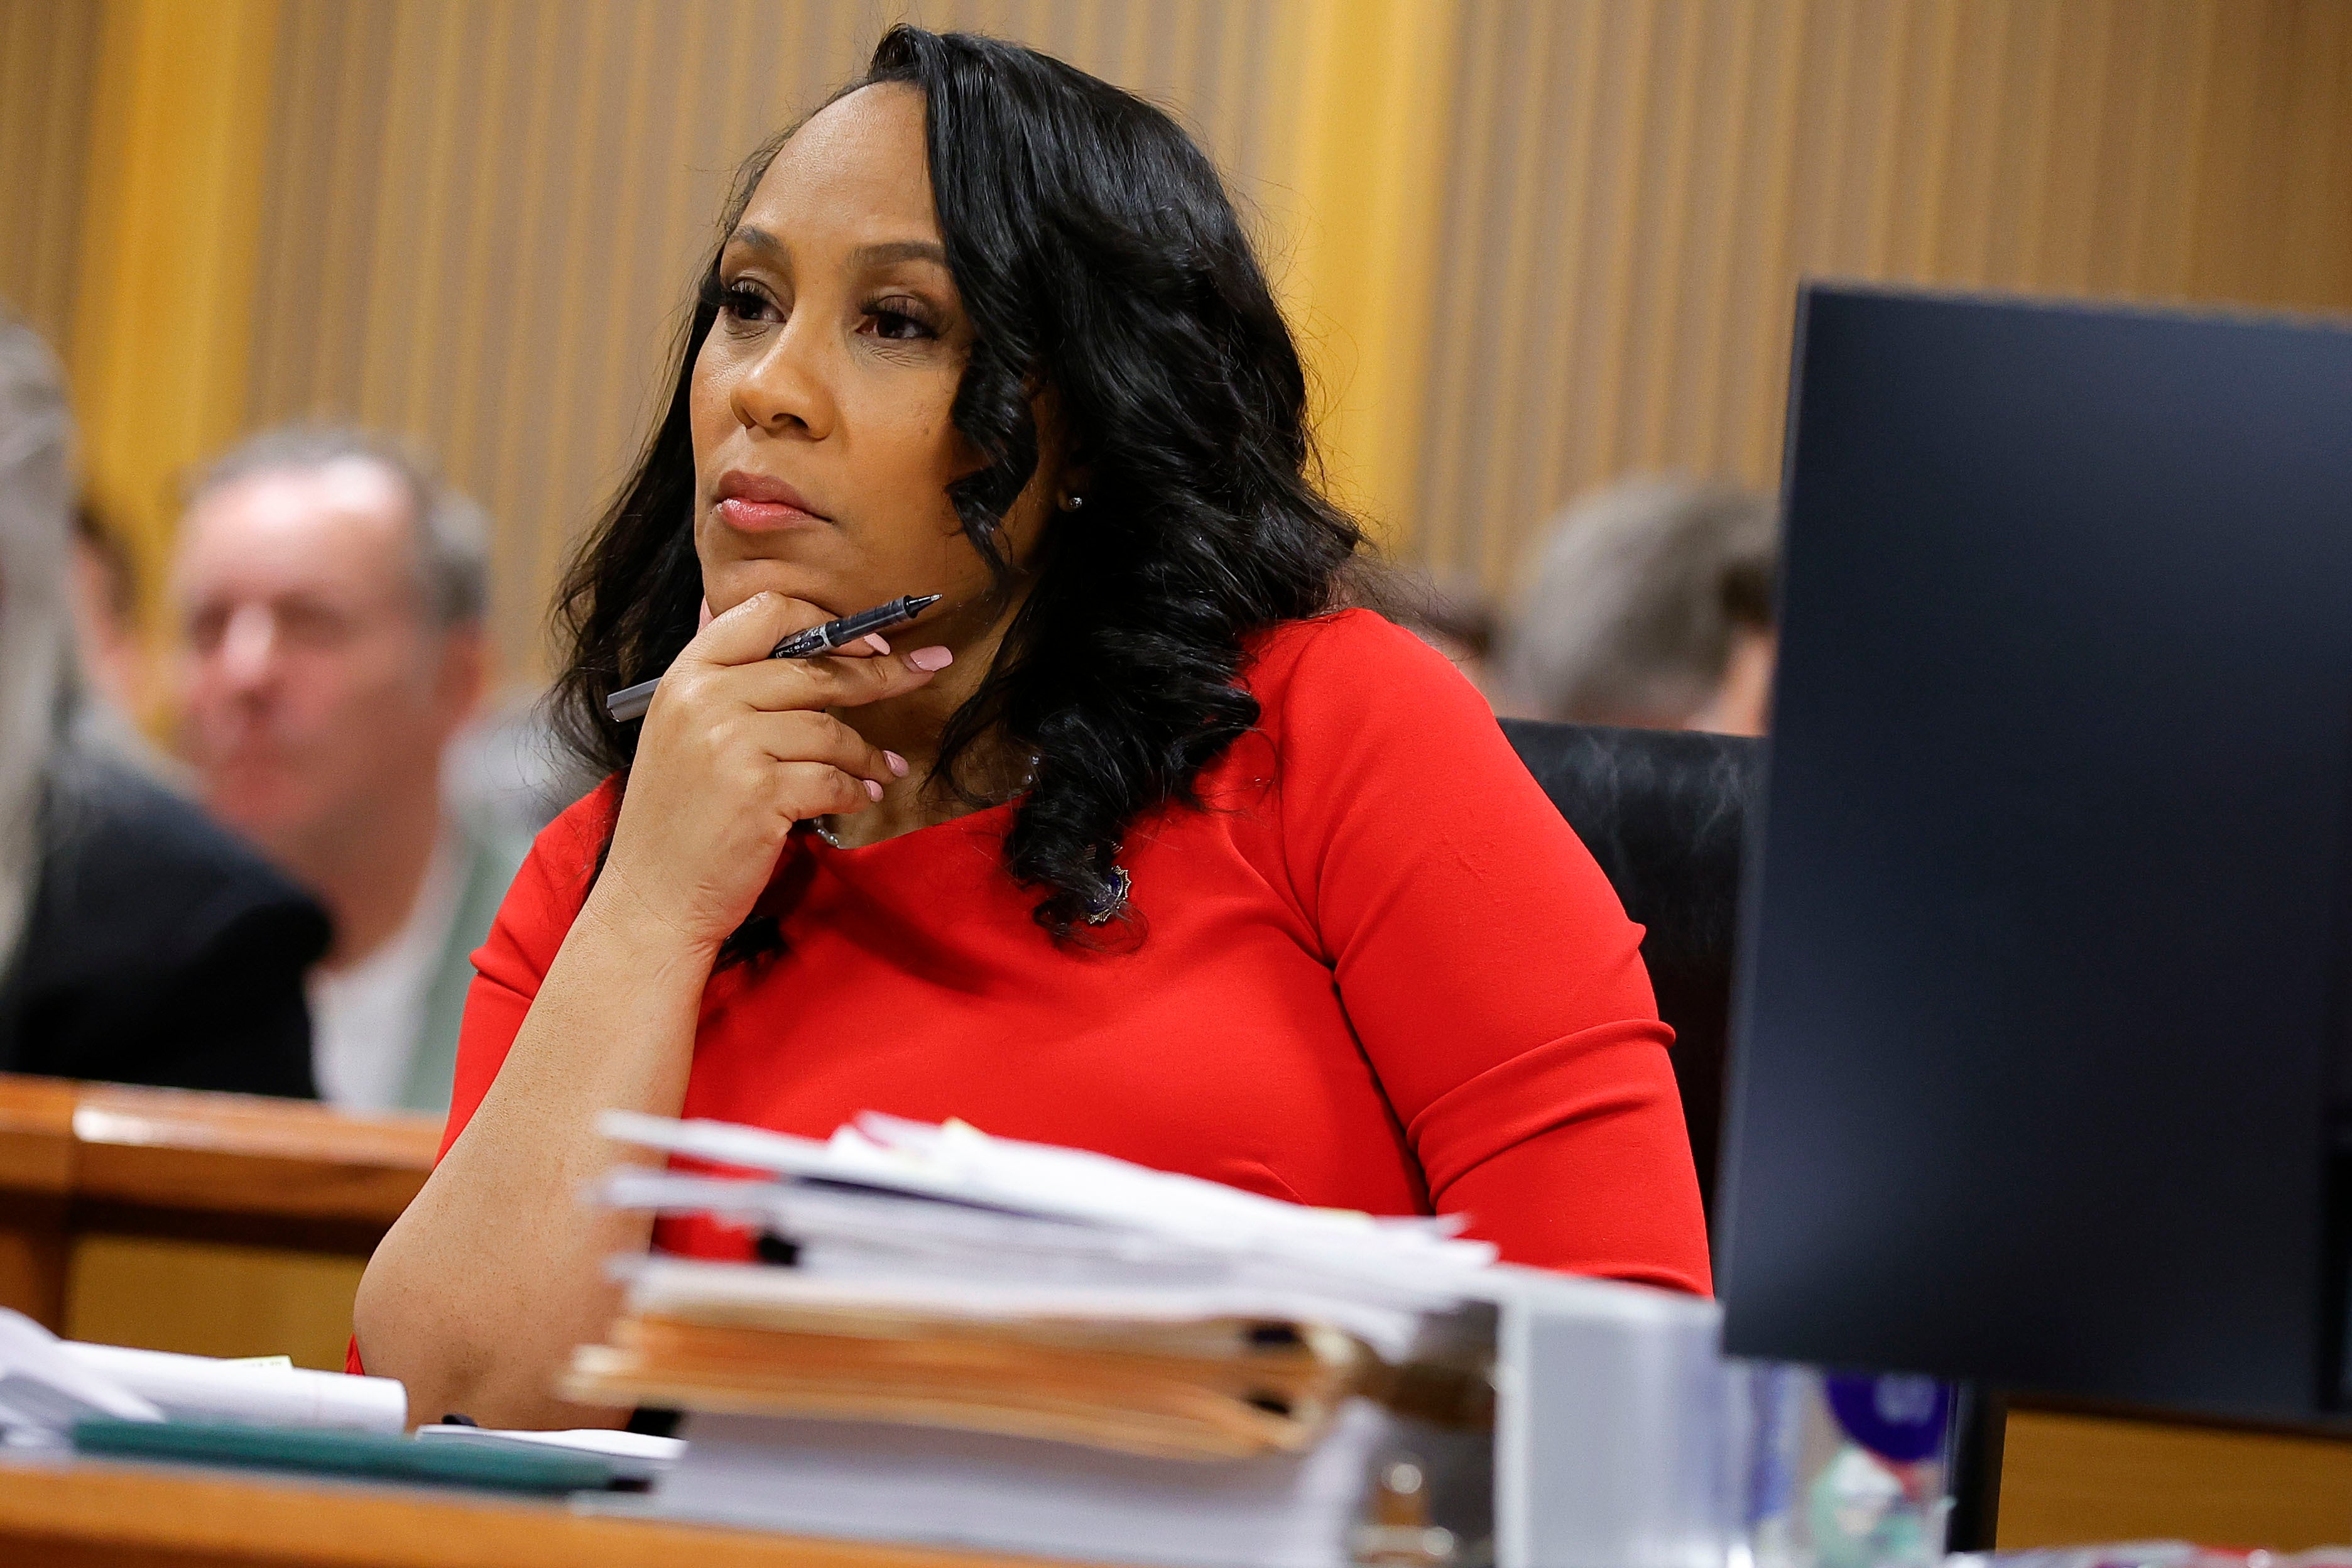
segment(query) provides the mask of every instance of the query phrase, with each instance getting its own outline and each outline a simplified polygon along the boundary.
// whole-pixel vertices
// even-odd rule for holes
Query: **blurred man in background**
[[[1506,642],[1503,670],[1510,708],[1528,716],[1567,721],[1757,735],[1766,732],[1776,643],[1772,597],[1778,552],[1778,510],[1769,499],[1734,489],[1665,477],[1628,481],[1572,505],[1540,538]]]
[[[356,1110],[445,1108],[473,950],[481,942],[525,847],[463,825],[442,796],[443,753],[478,705],[485,679],[486,542],[479,510],[392,445],[351,431],[291,430],[260,435],[225,456],[195,485],[179,536],[171,587],[183,634],[179,670],[184,748],[208,806],[318,894],[334,921],[334,943],[309,981],[320,1098]]]
[[[92,726],[93,702],[76,654],[68,406],[56,362],[35,333],[0,313],[0,1071],[298,1097],[313,1093],[303,975],[329,943],[327,919],[310,899],[187,802],[154,783],[115,745],[128,726]]]

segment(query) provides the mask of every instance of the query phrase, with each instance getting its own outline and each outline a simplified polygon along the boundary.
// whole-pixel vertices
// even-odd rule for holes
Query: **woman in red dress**
[[[1709,1275],[1696,1179],[1634,926],[1467,684],[1435,653],[1369,611],[1337,609],[1362,537],[1315,489],[1301,363],[1212,164],[1170,119],[1136,98],[1016,45],[899,28],[882,40],[867,76],[747,164],[690,324],[667,409],[630,483],[583,550],[562,599],[573,652],[559,694],[574,743],[612,777],[544,832],[477,960],[442,1162],[371,1263],[355,1311],[367,1369],[406,1379],[420,1416],[456,1409],[499,1426],[617,1421],[550,1393],[572,1346],[599,1339],[615,1302],[604,1261],[632,1247],[740,1256],[740,1237],[583,1207],[581,1189],[618,1155],[592,1131],[604,1108],[723,1119],[818,1137],[866,1108],[1081,1147],[1305,1203],[1385,1213],[1458,1213],[1513,1260],[1704,1292]],[[764,658],[787,632],[917,593],[944,595],[913,629],[816,661]],[[611,722],[602,699],[654,674],[663,680],[641,727]]]

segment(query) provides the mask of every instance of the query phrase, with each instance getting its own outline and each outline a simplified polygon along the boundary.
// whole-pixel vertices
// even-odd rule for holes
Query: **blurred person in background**
[[[73,547],[74,618],[84,673],[95,696],[102,698],[119,712],[135,720],[144,710],[143,658],[137,630],[138,580],[135,564],[119,535],[87,503],[75,508]]]
[[[194,793],[187,769],[152,742],[141,726],[151,707],[149,658],[139,631],[140,583],[136,562],[119,533],[87,501],[73,510],[72,607],[75,635],[86,689],[75,720],[75,739],[131,764],[183,795]]]
[[[596,787],[600,780],[566,748],[551,723],[549,697],[543,689],[517,689],[489,702],[453,740],[443,760],[443,792],[454,817],[490,841],[525,845],[566,808]]]
[[[305,1098],[313,1091],[302,975],[329,942],[325,915],[289,880],[108,747],[105,731],[83,722],[91,706],[75,653],[68,418],[55,360],[30,331],[0,316],[0,1070]]]
[[[178,669],[184,748],[207,806],[320,897],[334,922],[334,943],[309,980],[320,1096],[352,1110],[445,1109],[471,962],[528,845],[461,820],[443,793],[444,755],[479,702],[485,678],[486,542],[479,510],[393,444],[352,430],[289,428],[255,437],[220,458],[194,485],[179,536],[171,587],[183,639]]]
[[[1510,708],[1527,716],[1563,721],[1756,735],[1766,733],[1776,644],[1772,595],[1779,549],[1778,509],[1769,499],[1742,490],[1674,477],[1630,480],[1580,501],[1564,512],[1541,539],[1507,637],[1503,666]]]
[[[1408,571],[1391,574],[1364,574],[1368,591],[1359,595],[1363,602],[1440,652],[1494,705],[1502,697],[1494,663],[1498,621],[1492,603],[1473,580],[1458,577],[1434,578]]]

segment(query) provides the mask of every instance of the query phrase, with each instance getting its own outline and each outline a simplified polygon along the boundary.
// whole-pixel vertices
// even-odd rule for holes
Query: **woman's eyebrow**
[[[873,267],[906,260],[927,260],[944,267],[947,263],[943,247],[937,242],[923,240],[905,240],[862,245],[852,251],[850,259],[855,266]],[[783,242],[771,232],[749,224],[738,226],[730,237],[728,244],[740,244],[772,258],[782,259],[787,253]]]
[[[945,267],[946,259],[943,247],[936,242],[914,240],[867,244],[854,250],[851,258],[854,263],[866,266],[877,266],[903,260],[928,260]]]
[[[772,258],[782,258],[785,253],[785,247],[776,236],[756,226],[743,225],[738,226],[729,237],[729,244],[743,244]]]

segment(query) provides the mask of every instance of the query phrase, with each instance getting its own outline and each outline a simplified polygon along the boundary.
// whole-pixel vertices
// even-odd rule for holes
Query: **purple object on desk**
[[[1951,1412],[1951,1390],[1947,1384],[1922,1376],[1830,1373],[1823,1377],[1825,1398],[1840,1426],[1853,1441],[1882,1458],[1896,1464],[1914,1464],[1935,1457],[1942,1444]]]

